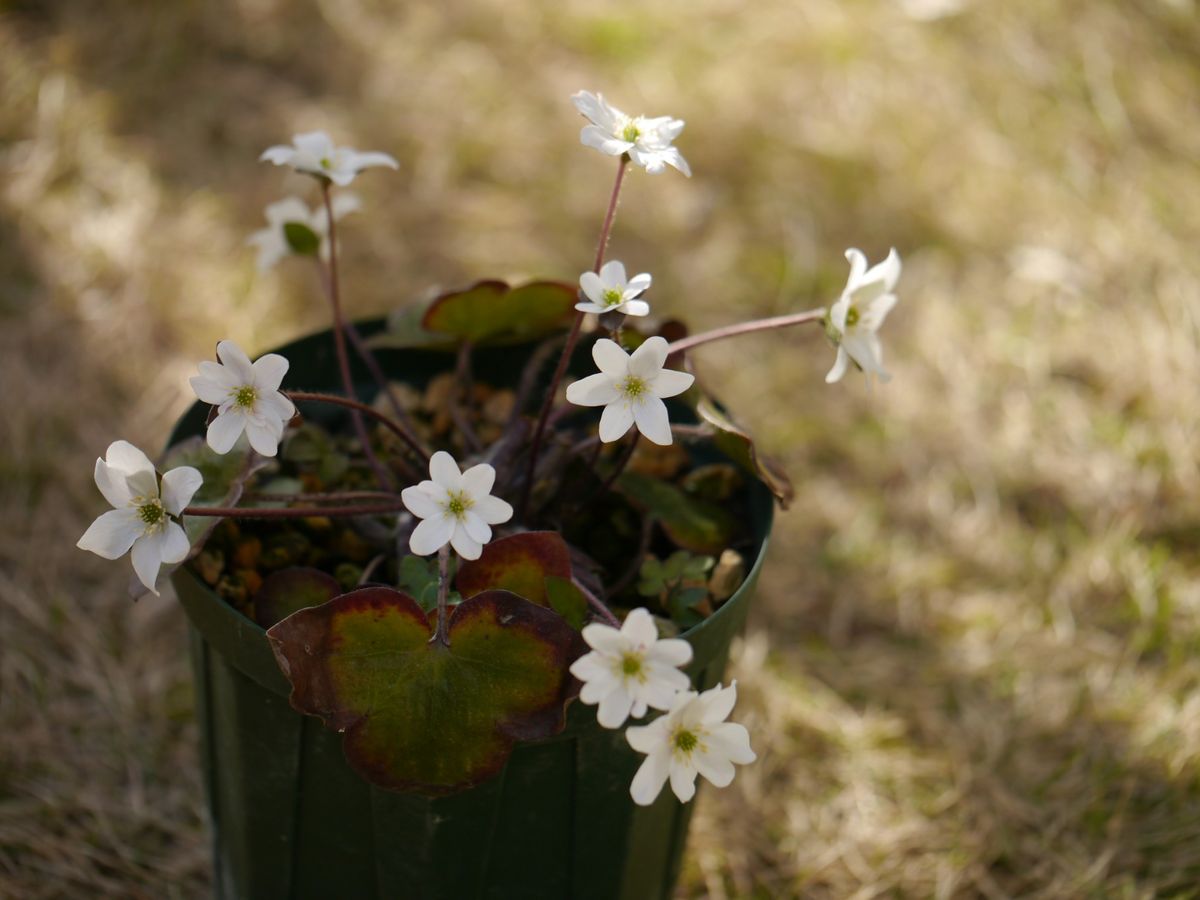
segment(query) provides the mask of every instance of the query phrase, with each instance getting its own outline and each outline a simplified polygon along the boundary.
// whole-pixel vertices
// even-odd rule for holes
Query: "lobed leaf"
[[[314,568],[297,566],[280,570],[266,577],[254,598],[254,616],[260,627],[269,628],[296,611],[320,605],[343,593],[340,583],[333,576]]]
[[[565,283],[548,281],[531,282],[512,289],[503,281],[486,280],[463,290],[443,295],[435,300],[426,311],[421,324],[428,331],[452,335],[475,344],[491,340],[533,340],[569,323],[577,297],[577,288]]]
[[[569,548],[560,534],[548,531],[518,533],[486,544],[478,560],[462,562],[454,585],[464,597],[470,597],[487,590],[498,589],[511,592],[542,606],[548,606],[546,579],[548,575],[571,579],[572,573]]]

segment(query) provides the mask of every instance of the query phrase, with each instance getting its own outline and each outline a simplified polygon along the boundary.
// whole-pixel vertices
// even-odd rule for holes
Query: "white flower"
[[[632,781],[630,793],[636,803],[645,806],[653,802],[668,779],[675,794],[682,803],[694,797],[696,775],[700,774],[717,787],[729,786],[734,776],[734,763],[746,765],[756,760],[746,728],[739,724],[725,722],[736,701],[736,681],[726,688],[717,686],[700,694],[690,690],[676,695],[669,712],[646,726],[632,726],[626,730],[626,738],[632,749],[647,755]]]
[[[620,312],[633,316],[647,316],[651,310],[649,304],[636,298],[651,286],[651,276],[645,272],[627,280],[625,267],[620,261],[609,261],[601,267],[599,274],[589,271],[582,274],[579,280],[580,288],[590,301],[577,303],[574,309],[590,313]]]
[[[662,172],[668,164],[690,177],[690,168],[680,151],[671,144],[684,128],[684,121],[668,117],[631,117],[604,101],[603,96],[580,90],[571,99],[576,108],[592,123],[581,130],[581,143],[615,157],[627,153],[633,163],[652,173]]]
[[[311,211],[306,203],[298,197],[291,196],[266,207],[264,212],[269,226],[253,233],[247,239],[247,243],[258,247],[257,267],[261,271],[266,271],[293,252],[285,234],[285,225],[293,223],[303,225],[315,233],[320,241],[319,253],[322,259],[328,258],[328,222],[323,206]],[[334,219],[338,220],[360,208],[360,202],[356,194],[338,193],[331,202]]]
[[[489,464],[479,464],[462,473],[449,452],[437,451],[430,459],[430,479],[402,490],[402,501],[409,511],[422,520],[412,532],[409,549],[416,555],[423,556],[435,553],[448,543],[464,559],[472,560],[480,557],[482,548],[492,537],[491,526],[508,521],[513,516],[513,509],[508,503],[490,494],[495,478],[495,469]]]
[[[104,459],[97,459],[94,476],[97,486],[114,509],[101,515],[76,543],[79,548],[90,551],[106,559],[116,559],[132,549],[132,563],[137,576],[148,589],[157,594],[155,585],[161,565],[182,562],[191,548],[185,530],[172,518],[180,515],[203,482],[199,470],[188,466],[171,469],[162,476],[161,486],[154,466],[142,451],[125,441],[116,441],[109,446]]]
[[[847,284],[840,298],[830,309],[826,324],[827,332],[838,347],[834,365],[825,378],[828,384],[841,380],[851,361],[869,375],[874,374],[883,381],[890,380],[890,374],[883,368],[882,349],[876,333],[898,299],[892,292],[900,275],[901,265],[897,252],[893,248],[884,261],[868,269],[865,256],[854,248],[845,251],[852,268]]]
[[[690,687],[690,679],[677,667],[688,664],[692,657],[692,648],[686,641],[677,639],[659,640],[656,626],[648,610],[640,608],[630,612],[619,630],[601,623],[588,624],[581,634],[593,651],[577,659],[570,668],[571,673],[584,683],[579,699],[586,704],[599,704],[597,719],[606,728],[619,728],[630,715],[640,719],[650,707],[661,710],[669,709],[674,696]]]
[[[226,340],[217,344],[217,355],[221,362],[204,361],[199,364],[200,375],[191,377],[190,384],[200,400],[218,406],[218,415],[208,427],[207,442],[214,451],[221,454],[228,453],[244,430],[253,449],[263,456],[275,456],[286,424],[295,415],[295,406],[278,389],[290,363],[279,354],[267,354],[253,363],[234,342]]]
[[[583,406],[605,406],[599,425],[599,435],[602,442],[617,441],[634,423],[643,435],[656,444],[671,445],[672,437],[668,414],[663,399],[681,394],[693,384],[694,376],[688,373],[662,369],[668,354],[668,342],[658,335],[648,339],[629,356],[614,340],[600,339],[594,344],[592,354],[600,372],[571,384],[566,391],[568,402]]]
[[[392,156],[379,152],[359,152],[349,147],[336,147],[326,133],[318,131],[295,135],[293,139],[293,145],[278,145],[270,147],[260,155],[260,161],[268,161],[278,165],[287,165],[300,172],[326,178],[341,187],[351,183],[360,171],[369,167],[382,166],[397,169],[399,164]]]

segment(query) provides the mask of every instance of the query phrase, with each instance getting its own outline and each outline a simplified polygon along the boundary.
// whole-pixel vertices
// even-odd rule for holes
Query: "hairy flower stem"
[[[189,516],[252,519],[277,519],[323,517],[348,517],[381,515],[406,509],[402,501],[398,499],[396,501],[344,506],[324,506],[280,508],[210,507],[186,507],[180,515]]]
[[[437,622],[435,631],[429,643],[437,642],[448,648],[449,642],[447,624],[447,614],[449,583],[449,560],[450,548],[448,544],[442,546],[438,553],[439,578],[437,600]]]
[[[810,311],[748,322],[716,329],[680,339],[668,345],[668,355],[672,355],[701,345],[744,334],[787,327],[823,319],[826,313],[825,308],[818,308]]]
[[[619,629],[621,626],[621,622],[602,600],[601,600],[593,594],[577,579],[572,579],[572,583],[584,596],[588,602],[598,614],[612,625]]]
[[[330,181],[321,179],[323,201],[326,213],[330,254],[329,271],[329,296],[334,322],[335,349],[344,389],[348,398],[354,398],[356,394],[350,370],[346,344],[346,322],[341,307],[338,273],[337,241],[335,219],[331,202]],[[352,422],[367,459],[379,482],[385,489],[391,488],[393,484],[392,476],[376,456],[371,446],[365,424],[359,410],[352,412]]]
[[[548,417],[558,389],[578,340],[585,313],[577,312],[542,405],[532,439],[526,477],[518,510],[518,517],[524,517],[532,490],[536,466]],[[618,169],[600,234],[593,270],[598,273],[603,264],[605,254],[614,221],[622,183],[629,160],[628,155],[622,155],[619,160]]]
[[[424,462],[428,462],[429,456],[424,449],[408,431],[390,418],[362,402],[329,394],[300,391],[285,391],[284,394],[295,402],[322,402],[349,408],[356,414],[370,417],[377,421],[405,442]],[[411,474],[411,468],[405,463]]]
[[[249,500],[286,503],[303,501],[308,502],[338,502],[364,500],[394,500],[399,499],[401,495],[395,493],[378,491],[346,491],[344,492],[314,493],[293,493],[247,492],[242,494],[242,499]]]

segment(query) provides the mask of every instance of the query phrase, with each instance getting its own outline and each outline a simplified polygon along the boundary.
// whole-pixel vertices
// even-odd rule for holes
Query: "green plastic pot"
[[[648,808],[634,805],[628,787],[642,758],[627,746],[622,732],[599,728],[594,708],[572,702],[563,734],[539,743],[518,745],[501,774],[486,784],[449,797],[432,799],[380,790],[360,778],[344,761],[340,736],[289,707],[289,684],[278,668],[262,628],[233,609],[185,567],[172,580],[188,617],[205,780],[212,826],[215,894],[224,900],[415,898],[624,898],[640,900],[670,896],[680,868],[693,804],[681,805],[668,789]],[[743,625],[766,550],[773,509],[769,492],[752,480],[749,501],[757,553],[744,585],[711,617],[682,635],[695,649],[689,673],[701,691],[723,680],[730,644]],[[286,385],[297,390],[329,390],[339,383],[331,333],[326,330],[278,349],[291,363]],[[388,375],[419,386],[453,362],[447,353],[404,351],[378,354]],[[515,382],[527,350],[477,350],[474,370],[497,383]],[[177,423],[171,442],[203,432],[207,408],[198,403]],[[364,369],[354,369],[355,382],[367,396],[375,389]],[[381,327],[375,320],[358,326],[367,334]]]

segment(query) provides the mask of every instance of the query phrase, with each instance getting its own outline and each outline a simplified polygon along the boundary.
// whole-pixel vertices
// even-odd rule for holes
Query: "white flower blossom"
[[[661,173],[668,164],[690,178],[691,171],[681,152],[671,144],[684,128],[684,121],[667,116],[650,118],[641,116],[631,117],[605,101],[601,95],[579,90],[571,99],[577,110],[592,123],[581,130],[581,143],[612,156],[629,155],[630,160],[650,173]]]
[[[265,207],[264,213],[269,226],[250,235],[246,243],[258,247],[257,267],[261,271],[266,271],[293,252],[286,236],[285,225],[293,223],[303,225],[315,233],[320,241],[319,254],[322,259],[328,259],[328,221],[323,205],[312,211],[303,200],[293,195]],[[358,196],[348,193],[340,193],[332,198],[331,205],[335,220],[339,220],[346,215],[359,209],[361,205]]]
[[[600,339],[593,346],[593,358],[600,372],[573,383],[566,390],[567,401],[582,406],[605,406],[599,425],[599,438],[606,443],[618,440],[635,424],[642,435],[658,445],[671,445],[672,436],[668,414],[663,398],[673,397],[686,391],[694,381],[694,376],[684,372],[662,369],[668,354],[668,342],[659,335],[646,340],[630,356],[613,340]]]
[[[297,171],[327,179],[337,185],[343,187],[351,183],[359,172],[369,167],[384,166],[394,169],[398,169],[398,163],[392,156],[381,152],[359,152],[349,147],[337,147],[325,132],[318,131],[294,135],[292,145],[278,145],[270,147],[260,155],[260,160],[291,167]]]
[[[632,780],[630,792],[636,804],[645,806],[652,804],[669,778],[673,791],[680,802],[688,802],[695,794],[695,780],[698,773],[718,788],[728,786],[735,776],[734,763],[745,765],[757,758],[750,745],[748,732],[742,725],[725,721],[736,703],[736,681],[726,688],[717,686],[700,694],[690,690],[676,695],[667,714],[644,726],[631,726],[626,731],[626,740],[635,751],[648,755]]]
[[[295,406],[277,389],[290,365],[285,358],[277,354],[266,354],[253,363],[234,342],[226,340],[218,343],[216,353],[221,362],[204,361],[199,364],[199,375],[191,377],[190,383],[199,400],[218,406],[218,414],[208,427],[207,442],[214,451],[221,454],[228,453],[244,430],[253,449],[263,456],[275,456],[286,424],[295,415]]]
[[[410,551],[419,556],[431,555],[449,543],[462,558],[470,560],[479,558],[483,547],[492,537],[491,525],[504,523],[512,517],[513,509],[508,503],[490,494],[496,474],[492,465],[479,464],[462,473],[450,453],[438,450],[430,459],[430,479],[402,490],[402,501],[409,511],[422,520],[413,531],[410,540]]]
[[[890,380],[890,374],[883,368],[882,351],[877,332],[898,299],[893,292],[901,271],[901,262],[894,248],[884,261],[868,269],[865,256],[853,247],[845,252],[852,269],[847,284],[840,298],[830,309],[826,322],[827,333],[837,346],[837,355],[833,366],[825,378],[827,383],[837,382],[843,377],[852,361],[863,371],[884,381]]]
[[[172,518],[180,515],[202,484],[202,476],[198,470],[189,466],[174,468],[164,474],[160,483],[154,466],[142,451],[125,441],[116,441],[109,446],[104,459],[97,459],[94,476],[97,487],[114,508],[97,518],[78,541],[76,546],[110,560],[119,558],[132,549],[132,564],[139,579],[151,591],[157,594],[156,581],[162,565],[183,562],[191,548],[185,530]]]
[[[650,707],[661,710],[669,709],[674,696],[690,687],[689,678],[677,667],[688,664],[692,657],[692,648],[686,641],[678,639],[659,640],[656,626],[650,613],[642,607],[632,611],[619,629],[600,623],[592,623],[583,628],[582,637],[593,650],[575,661],[570,668],[571,673],[583,683],[579,699],[586,704],[598,704],[597,719],[604,728],[618,728],[631,716],[641,719]]]
[[[619,312],[634,316],[647,316],[650,311],[649,303],[636,298],[650,288],[652,280],[649,273],[641,273],[628,280],[623,262],[613,260],[606,263],[601,267],[599,274],[589,271],[582,274],[579,280],[580,288],[589,301],[577,303],[575,309],[583,312],[599,314],[610,312]]]

